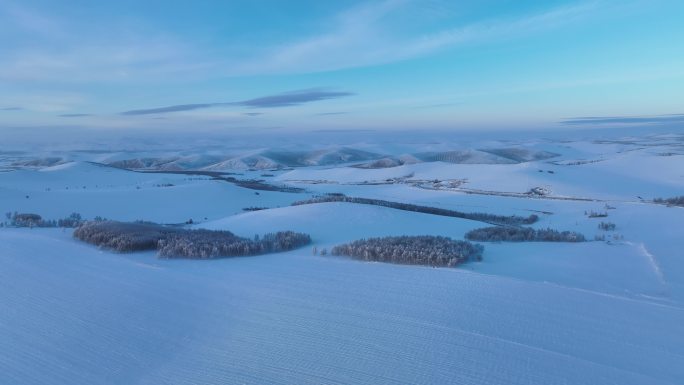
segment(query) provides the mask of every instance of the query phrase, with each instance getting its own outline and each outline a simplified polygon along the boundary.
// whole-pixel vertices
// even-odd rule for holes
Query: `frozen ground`
[[[461,269],[438,269],[359,263],[339,259],[315,257],[302,252],[207,262],[157,260],[150,254],[118,256],[79,244],[60,230],[7,230],[0,232],[2,326],[6,348],[0,356],[0,382],[30,384],[161,384],[222,384],[229,383],[280,384],[390,383],[423,384],[463,383],[468,384],[677,384],[684,374],[682,336],[684,332],[684,311],[679,304],[669,305],[525,279],[485,275]]]
[[[234,214],[249,206],[272,207],[290,204],[291,200],[302,199],[305,195],[250,190],[204,176],[132,172],[115,168],[78,161],[37,170],[29,169],[0,173],[0,191],[2,211],[35,212],[46,218],[62,218],[75,211],[87,218],[98,216],[126,221],[147,220],[169,223],[180,223],[192,219],[196,221],[220,218]]]
[[[79,211],[83,216],[179,223],[193,217],[196,227],[229,230],[245,236],[286,229],[308,232],[319,249],[368,236],[415,234],[444,235],[459,239],[470,229],[486,226],[478,222],[348,203],[289,206],[291,202],[327,192],[470,211],[541,216],[536,226],[578,231],[593,239],[600,220],[615,222],[619,241],[573,244],[485,244],[484,261],[449,269],[388,265],[312,255],[311,247],[283,254],[209,261],[159,260],[151,253],[121,255],[102,251],[74,240],[69,230],[0,228],[0,384],[621,384],[679,384],[684,376],[684,209],[652,204],[650,198],[684,195],[684,153],[679,135],[602,141],[539,141],[511,144],[531,151],[555,153],[553,158],[505,164],[469,164],[422,162],[381,169],[365,169],[330,163],[340,152],[311,150],[303,161],[318,160],[315,165],[270,171],[241,169],[236,177],[306,188],[304,193],[251,190],[205,176],[133,172],[91,163],[127,159],[126,153],[61,155],[65,160],[57,164],[16,166],[17,156],[8,157],[0,174],[0,212],[33,212],[53,220]],[[445,145],[387,148],[366,145],[365,152],[344,151],[361,159],[375,152],[399,157],[402,153],[449,152]],[[545,187],[548,196],[524,197],[532,187]],[[608,218],[587,218],[584,211],[607,211]],[[464,181],[459,185],[422,183],[434,179]],[[244,207],[268,207],[261,211],[243,212]],[[472,148],[505,147],[498,142]],[[275,159],[274,151],[259,150]],[[156,154],[136,154],[148,159]]]

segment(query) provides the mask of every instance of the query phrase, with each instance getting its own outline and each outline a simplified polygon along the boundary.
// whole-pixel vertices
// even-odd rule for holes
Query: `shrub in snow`
[[[589,218],[597,218],[608,217],[608,213],[606,212],[598,212],[591,210],[593,211],[587,212],[589,213],[585,212],[585,215],[588,215]]]
[[[532,224],[538,220],[538,216],[533,214],[527,217],[515,216],[504,216],[485,213],[467,213],[454,210],[396,202],[374,199],[350,197],[338,193],[317,197],[307,200],[299,201],[292,203],[293,206],[298,205],[333,202],[342,202],[373,205],[408,211],[444,216],[469,219],[493,224],[510,225]]]
[[[60,227],[65,227],[74,228],[80,226],[80,225],[83,221],[81,215],[78,213],[73,213],[68,217],[64,218],[57,221],[57,226]]]
[[[37,214],[29,213],[14,213],[11,219],[11,225],[18,227],[36,227],[40,225],[44,222],[41,216]]]
[[[576,232],[564,231],[560,232],[549,228],[537,230],[529,227],[496,226],[476,229],[470,231],[466,233],[465,238],[470,240],[477,241],[500,242],[500,241],[513,242],[528,242],[532,241],[547,242],[583,242],[587,239],[581,234]]]
[[[268,207],[263,207],[249,206],[251,207],[246,207],[241,210],[248,212],[251,211],[258,211],[268,209]]]
[[[470,260],[482,260],[483,246],[464,241],[457,241],[443,236],[398,236],[396,237],[389,237],[362,239],[346,244],[335,246],[331,251],[332,255],[347,256],[357,259],[368,261],[389,262],[389,263],[452,267]]]
[[[603,221],[599,223],[598,228],[605,231],[611,231],[615,230],[616,226],[616,224],[611,222],[603,222]]]

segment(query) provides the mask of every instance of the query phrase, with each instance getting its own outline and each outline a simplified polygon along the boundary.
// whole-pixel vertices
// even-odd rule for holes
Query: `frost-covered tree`
[[[157,244],[159,240],[180,229],[166,227],[155,224],[135,222],[130,223],[113,221],[90,221],[84,223],[74,231],[74,237],[83,241],[105,248],[120,252],[127,252],[147,250],[153,250],[157,248]]]
[[[614,231],[616,228],[616,224],[611,222],[603,222],[603,221],[599,223],[598,228],[605,231]]]
[[[465,234],[465,238],[474,241],[501,242],[531,242],[535,241],[546,242],[582,242],[586,240],[583,234],[575,232],[554,230],[549,228],[545,229],[535,229],[528,227],[496,226],[490,227],[474,229]]]
[[[332,255],[348,256],[359,260],[419,265],[452,267],[471,260],[481,260],[484,248],[480,245],[465,241],[452,240],[451,238],[439,236],[398,236],[390,237],[362,239],[346,244],[335,246],[331,251]]]
[[[461,218],[474,220],[492,224],[505,225],[515,225],[532,224],[538,221],[538,216],[534,214],[527,217],[523,217],[515,215],[509,216],[505,216],[486,213],[469,213],[441,208],[381,200],[377,199],[350,197],[340,193],[335,193],[295,202],[291,205],[298,205],[322,203],[335,202],[341,202],[372,205],[391,208],[406,211],[418,212],[435,215]]]
[[[56,225],[60,227],[67,227],[71,228],[79,226],[83,221],[81,215],[78,213],[72,213],[71,215],[65,218],[61,219],[58,220]]]
[[[680,196],[669,198],[655,198],[654,201],[655,203],[664,204],[672,206],[684,206],[684,195],[681,196]]]
[[[268,234],[253,239],[238,237],[229,231],[193,230],[167,226],[142,221],[129,223],[112,221],[91,221],[83,224],[74,231],[74,237],[99,246],[121,252],[128,252],[144,250],[158,250],[159,257],[172,258],[191,258],[204,259],[224,257],[253,255],[290,250],[310,243],[311,239],[307,234],[286,231]]]

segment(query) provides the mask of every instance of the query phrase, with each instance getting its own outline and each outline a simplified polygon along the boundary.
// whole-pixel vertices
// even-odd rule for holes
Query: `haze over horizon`
[[[0,0],[0,329],[0,385],[227,385],[444,385],[684,385],[684,0]]]
[[[679,127],[684,120],[684,52],[678,42],[684,40],[684,3],[676,1],[470,1],[466,2],[389,0],[320,2],[243,1],[190,3],[181,1],[103,2],[0,1],[0,135],[26,137],[83,131],[245,133],[331,130],[444,130],[451,131],[591,128],[649,126]]]

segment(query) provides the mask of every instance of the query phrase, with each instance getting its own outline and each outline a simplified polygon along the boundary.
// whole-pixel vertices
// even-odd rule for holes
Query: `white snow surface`
[[[238,179],[258,179],[307,188],[305,194],[251,190],[205,176],[132,172],[89,163],[129,157],[121,153],[84,155],[43,168],[36,163],[18,170],[0,172],[0,212],[38,213],[47,219],[58,219],[76,211],[86,217],[178,223],[194,218],[194,228],[226,229],[245,237],[286,229],[310,233],[314,245],[286,253],[207,261],[157,259],[153,252],[117,255],[72,239],[71,230],[0,228],[0,384],[507,384],[681,384],[684,371],[684,209],[650,203],[651,198],[684,195],[684,156],[676,136],[605,141],[533,142],[524,147],[561,154],[558,158],[515,164],[476,165],[427,162],[380,169],[312,166],[273,172],[273,177],[246,169]],[[313,255],[312,248],[322,249],[360,238],[391,235],[443,235],[458,239],[484,223],[359,204],[331,203],[291,206],[291,202],[329,192],[466,211],[541,216],[535,227],[579,231],[589,239],[604,233],[611,242],[557,243],[485,243],[484,260],[448,269],[361,262],[339,257]],[[362,184],[410,175],[414,179],[467,180],[461,187],[479,191],[420,188],[406,183]],[[533,187],[549,188],[551,197],[522,198],[505,193],[522,193]],[[601,220],[616,223],[615,232],[603,232],[596,227]],[[586,211],[607,211],[608,218],[588,218]],[[269,209],[243,212],[245,207],[265,207]],[[189,155],[182,162],[201,162]],[[402,153],[418,153],[400,145]]]
[[[256,191],[238,187],[224,181],[212,180],[206,176],[134,172],[83,162],[74,162],[39,170],[21,170],[12,172],[0,173],[0,209],[2,213],[12,211],[37,213],[48,219],[56,219],[68,216],[71,212],[78,212],[88,219],[97,216],[123,221],[147,220],[165,223],[181,223],[191,219],[198,221],[220,218],[237,213],[250,206],[273,207],[288,205],[294,200],[306,198],[301,194],[285,194],[268,191]]]
[[[3,230],[0,234],[0,302],[4,310],[0,316],[0,332],[6,348],[0,354],[0,383],[16,384],[338,384],[359,383],[394,384],[677,384],[684,374],[684,326],[684,311],[681,307],[538,281],[482,274],[464,269],[439,269],[356,262],[335,258],[322,258],[300,251],[274,255],[203,262],[156,260],[152,254],[116,255],[78,243],[62,230]]]

